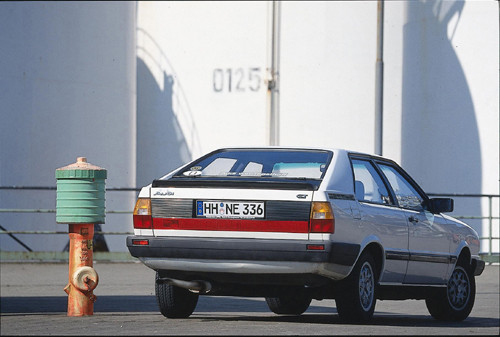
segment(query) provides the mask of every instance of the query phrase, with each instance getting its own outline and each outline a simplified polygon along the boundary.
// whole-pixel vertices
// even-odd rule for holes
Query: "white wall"
[[[347,148],[365,152],[373,152],[374,144],[374,103],[376,35],[376,2],[323,2],[313,3],[312,2],[282,2],[281,63],[281,84],[280,107],[282,145],[299,145]]]
[[[77,161],[76,156],[86,156],[89,162],[108,169],[107,187],[135,187],[135,2],[1,2],[0,7],[0,106],[0,186],[56,186],[55,169]],[[0,224],[10,230],[69,230],[65,224],[55,224],[55,214],[12,214],[0,213]],[[2,191],[0,195],[1,208],[34,208],[55,209],[55,192],[25,191]],[[31,249],[62,251],[68,239],[67,235],[18,235]],[[106,209],[124,210],[132,208],[135,197],[133,192],[126,196],[107,193]],[[133,226],[129,216],[108,216],[102,230],[111,231],[131,231]],[[109,236],[106,241],[111,250],[126,250],[123,237]],[[25,250],[6,235],[0,235],[1,248],[8,250]]]

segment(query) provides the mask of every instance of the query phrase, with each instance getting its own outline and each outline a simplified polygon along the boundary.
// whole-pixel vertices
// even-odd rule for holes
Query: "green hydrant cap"
[[[88,163],[85,157],[78,157],[77,162],[55,170],[55,174],[57,181],[56,214],[56,222],[72,224],[85,223],[102,224],[105,220],[105,180],[108,172],[104,169]]]
[[[86,157],[78,157],[77,162],[66,166],[61,168],[56,169],[56,179],[81,178],[86,179],[90,178],[103,179],[107,179],[107,173],[106,169],[87,163]]]

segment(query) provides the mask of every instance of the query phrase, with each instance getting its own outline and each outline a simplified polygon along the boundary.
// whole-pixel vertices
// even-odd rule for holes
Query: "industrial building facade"
[[[54,169],[72,163],[79,155],[108,170],[107,188],[141,187],[191,159],[219,147],[280,145],[333,147],[373,153],[376,145],[375,119],[378,10],[376,1],[334,2],[183,2],[179,1],[145,2],[0,2],[0,112],[0,186],[55,186]],[[428,193],[499,194],[499,4],[495,1],[384,1],[383,32],[383,93],[382,154],[400,163]],[[55,191],[2,189],[0,203],[2,209],[54,209]],[[0,213],[0,225],[9,230],[67,231],[66,225],[56,224],[54,214]],[[63,250],[68,238],[63,236],[22,235],[22,239],[35,251]],[[456,198],[456,215],[488,216],[488,198]],[[106,195],[108,210],[132,210],[137,193],[111,191]],[[131,231],[133,225],[130,213],[108,214],[103,231]],[[126,251],[124,236],[106,235],[110,251]],[[1,250],[24,250],[12,237],[0,235]],[[467,221],[483,236],[487,234],[488,219]],[[498,197],[492,202],[493,216],[499,217]],[[494,240],[494,251],[499,251],[499,240]],[[493,223],[498,238],[498,218]]]

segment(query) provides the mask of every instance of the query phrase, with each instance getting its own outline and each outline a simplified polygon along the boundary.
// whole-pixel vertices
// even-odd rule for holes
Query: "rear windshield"
[[[252,150],[232,149],[230,150],[221,150],[214,152],[187,166],[178,171],[175,175],[177,177],[211,177],[254,178],[303,179],[322,179],[323,176],[331,160],[332,152],[328,151],[312,150],[286,150],[274,149]]]

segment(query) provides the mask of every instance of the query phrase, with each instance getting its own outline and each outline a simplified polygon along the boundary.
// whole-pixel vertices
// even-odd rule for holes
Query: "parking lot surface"
[[[68,265],[63,263],[0,263],[0,335],[7,335],[498,335],[500,331],[499,265],[487,265],[483,275],[476,278],[477,286],[476,302],[470,317],[463,322],[449,323],[436,321],[428,313],[424,301],[409,300],[405,301],[378,301],[373,320],[366,325],[346,324],[339,321],[334,300],[313,301],[309,309],[301,316],[279,316],[272,313],[262,298],[211,297],[202,296],[194,313],[187,319],[166,319],[159,313],[154,292],[154,272],[140,263],[107,263],[95,262],[94,266],[100,276],[99,284],[93,293],[97,296],[93,316],[79,317],[66,316],[67,297],[63,290],[68,281]]]

